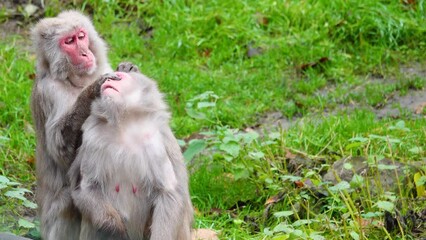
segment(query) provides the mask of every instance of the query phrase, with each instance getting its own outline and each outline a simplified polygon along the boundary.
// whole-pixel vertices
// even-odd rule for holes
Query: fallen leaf
[[[31,164],[29,165],[34,165],[35,163],[35,157],[33,156],[27,158],[27,163]]]
[[[299,69],[303,72],[310,68],[315,68],[320,65],[319,64],[328,62],[329,60],[329,58],[327,57],[323,57],[318,60],[319,61],[303,64],[297,68]]]
[[[291,159],[295,159],[296,157],[296,155],[291,152],[287,149],[286,150],[285,158],[291,160]]]
[[[256,13],[256,15],[255,16],[258,24],[265,27],[268,25],[269,21],[269,20],[264,14],[260,13]]]
[[[424,103],[421,103],[417,106],[415,110],[415,114],[422,114],[424,110],[424,109],[426,106],[426,102],[422,102]]]
[[[282,200],[283,199],[283,195],[285,194],[281,193],[280,194],[273,196],[267,199],[264,205],[268,205],[276,203]]]
[[[192,236],[192,240],[214,240],[219,239],[216,232],[210,229],[193,229]]]
[[[295,181],[294,183],[297,188],[303,188],[304,186],[304,185],[303,181]]]

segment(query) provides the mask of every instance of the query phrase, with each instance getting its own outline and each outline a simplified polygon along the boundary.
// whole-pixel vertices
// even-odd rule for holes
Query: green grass
[[[172,127],[178,138],[185,139],[196,133],[204,132],[205,139],[197,142],[206,148],[191,160],[188,166],[191,173],[191,193],[196,213],[195,226],[218,230],[222,239],[295,239],[299,238],[326,239],[408,239],[418,237],[409,228],[388,233],[382,225],[385,206],[377,206],[376,201],[392,202],[404,214],[410,209],[421,210],[425,207],[414,184],[413,171],[399,181],[406,188],[388,193],[371,194],[372,187],[364,184],[336,191],[322,180],[322,175],[335,161],[348,156],[359,156],[369,160],[386,158],[405,163],[415,164],[425,160],[426,121],[424,109],[421,114],[413,115],[411,110],[401,109],[401,114],[395,118],[376,118],[376,110],[390,103],[396,95],[410,96],[414,90],[425,90],[426,13],[424,0],[408,6],[400,1],[327,1],[323,0],[295,1],[147,1],[69,1],[65,3],[56,0],[46,3],[46,16],[55,16],[62,8],[76,8],[92,14],[96,28],[108,43],[110,61],[114,67],[121,61],[131,61],[138,65],[143,73],[158,81],[161,90],[165,93],[173,115]],[[0,100],[0,174],[23,184],[24,188],[33,189],[35,179],[33,162],[35,142],[29,105],[29,99],[34,69],[34,54],[28,50],[28,36],[12,35],[0,43],[0,77],[2,81]],[[23,200],[7,198],[5,192],[15,187],[9,186],[0,191],[0,231],[26,232],[33,227],[19,225],[17,220],[24,216]],[[261,138],[243,134],[245,129],[256,127],[261,118],[270,112],[280,112],[289,119],[299,119],[291,129],[266,131]],[[316,188],[326,189],[329,193],[326,197],[319,198],[308,188],[295,187],[289,176],[311,181]],[[291,158],[289,152],[313,161],[312,165],[293,172],[288,168]],[[266,200],[281,193],[285,193],[284,197],[271,207],[269,216],[265,218]],[[203,97],[197,100],[193,98],[208,91],[213,91],[219,98]],[[214,101],[214,107],[199,108],[196,103]],[[416,74],[410,75],[400,69],[413,68]],[[200,118],[192,118],[189,111],[204,115]],[[416,171],[424,176],[426,171],[423,165]],[[366,227],[359,223],[359,219],[371,221]],[[248,56],[249,50],[257,49],[258,55]],[[191,150],[192,143],[187,141],[185,148]],[[0,18],[1,22],[8,17],[6,12]],[[31,200],[32,194],[25,194]]]

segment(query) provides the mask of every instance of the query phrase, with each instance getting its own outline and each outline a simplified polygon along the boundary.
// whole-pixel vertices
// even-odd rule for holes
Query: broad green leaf
[[[410,131],[410,129],[406,127],[405,126],[405,122],[402,120],[398,121],[395,125],[396,126],[390,126],[389,129],[392,130],[397,130],[408,131],[406,132]]]
[[[305,219],[301,219],[296,221],[292,224],[292,226],[297,227],[303,225],[307,225],[312,223],[313,222],[315,221],[313,220]]]
[[[289,234],[286,234],[282,235],[276,236],[271,239],[275,240],[286,240],[290,239],[290,235]]]
[[[239,154],[240,150],[240,146],[237,142],[231,141],[230,141],[226,143],[222,143],[219,147],[219,149],[229,154],[234,157],[237,157]]]
[[[25,201],[26,199],[23,195],[23,193],[19,191],[11,190],[9,191],[7,191],[4,195],[8,197],[19,199]]]
[[[273,235],[273,231],[271,231],[269,227],[265,228],[264,227],[263,233],[268,236],[272,236]]]
[[[264,157],[264,153],[262,152],[249,152],[249,154],[247,155],[251,156],[249,157],[255,160],[258,160],[263,158]]]
[[[229,136],[225,136],[222,140],[222,142],[226,143],[233,142],[238,143],[238,142],[235,136],[231,135],[227,135]]]
[[[340,182],[334,186],[330,187],[329,188],[330,191],[336,192],[346,190],[350,188],[350,184],[349,183],[345,181],[342,181]]]
[[[273,132],[268,135],[271,140],[275,140],[280,138],[281,136],[282,135],[278,132]]]
[[[278,218],[281,217],[287,217],[292,215],[295,213],[292,211],[282,211],[274,213],[274,216]]]
[[[368,141],[368,138],[360,137],[353,137],[355,138],[350,138],[349,141],[354,142],[364,142]]]
[[[350,163],[345,163],[343,167],[347,170],[349,170],[353,168],[353,165]]]
[[[192,118],[202,120],[207,119],[207,118],[206,114],[205,114],[201,112],[195,111],[195,110],[191,108],[187,108],[185,109],[188,115]]]
[[[394,165],[388,165],[382,164],[378,164],[377,167],[379,170],[393,170],[398,168],[398,166]]]
[[[360,175],[356,174],[354,174],[350,183],[351,186],[354,187],[358,187],[362,186],[364,182],[364,178]]]
[[[377,139],[382,140],[386,142],[393,143],[401,143],[401,140],[399,139],[390,138],[386,136],[382,136],[371,134],[369,135],[370,139]]]
[[[8,184],[10,181],[8,178],[2,175],[0,175],[0,183],[8,185]]]
[[[37,204],[34,203],[28,200],[24,200],[26,201],[23,201],[23,205],[26,207],[33,209],[36,209],[37,208]]]
[[[292,233],[294,230],[288,225],[284,223],[282,223],[278,224],[275,228],[274,226],[273,232],[277,232]]]
[[[310,239],[315,240],[325,240],[326,238],[322,236],[317,233],[312,233],[309,235]]]
[[[242,138],[244,143],[247,144],[248,144],[259,138],[259,134],[257,132],[253,131],[252,131],[250,132],[249,132],[242,134]]]
[[[408,150],[409,151],[414,154],[419,154],[423,152],[422,148],[420,147],[414,147]]]
[[[426,196],[425,186],[426,182],[426,176],[422,176],[422,174],[418,172],[414,174],[414,180],[416,187],[417,197],[419,197]]]
[[[181,139],[177,139],[178,144],[180,147],[184,147],[186,144],[186,142],[185,141]]]
[[[376,204],[378,208],[379,208],[386,211],[391,212],[393,211],[394,207],[395,207],[393,203],[388,201],[378,201]]]
[[[357,148],[364,145],[364,142],[355,142],[351,143],[347,145],[346,144],[345,150],[349,150],[352,149]]]
[[[196,155],[203,151],[207,146],[207,144],[205,140],[199,139],[195,139],[190,141],[188,147],[183,154],[184,157],[186,161],[187,162],[191,161],[195,155]]]
[[[198,102],[197,107],[198,109],[211,107],[215,107],[216,105],[216,103],[214,102]]]
[[[29,229],[30,228],[35,228],[35,224],[31,222],[30,222],[27,220],[21,218],[20,220],[19,218],[18,225],[21,227]]]
[[[249,178],[250,174],[250,173],[247,168],[237,168],[232,171],[234,176],[234,179],[237,180],[241,179],[245,179]]]
[[[235,219],[233,220],[234,224],[238,225],[242,225],[240,224],[244,223],[244,221],[240,219]]]
[[[375,218],[383,216],[383,213],[381,212],[368,212],[364,214],[362,214],[360,215],[364,218]]]
[[[302,177],[289,175],[285,175],[281,176],[281,178],[283,181],[290,180],[291,182],[298,181],[302,179]]]
[[[357,232],[352,231],[351,230],[350,235],[352,238],[352,239],[357,240],[359,240],[360,239],[359,234],[355,233]]]

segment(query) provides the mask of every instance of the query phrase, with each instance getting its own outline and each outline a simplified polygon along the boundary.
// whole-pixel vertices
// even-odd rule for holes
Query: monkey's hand
[[[96,98],[100,96],[101,88],[102,84],[103,84],[108,80],[113,80],[117,81],[122,79],[114,73],[107,73],[105,74],[104,74],[87,88],[88,94],[92,99]]]
[[[140,73],[140,72],[137,66],[129,62],[123,62],[119,64],[116,70],[120,72],[127,72],[125,73],[133,72]]]
[[[93,223],[97,228],[115,235],[120,237],[121,238],[125,239],[127,235],[127,233],[125,225],[125,220],[117,210],[109,203],[105,203],[102,209],[102,213],[94,213],[94,215],[92,215],[92,219]]]
[[[82,125],[87,118],[90,114],[91,104],[93,100],[100,96],[101,89],[101,85],[108,79],[115,80],[120,80],[122,79],[113,73],[108,73],[103,75],[93,83],[87,87],[82,91],[78,97],[76,102],[73,106],[72,110],[68,114],[63,117],[62,122],[60,127],[60,131],[64,140],[64,144],[60,150],[61,155],[65,161],[67,168],[71,164],[75,157],[77,149],[81,144],[81,137],[82,133],[81,129]]]

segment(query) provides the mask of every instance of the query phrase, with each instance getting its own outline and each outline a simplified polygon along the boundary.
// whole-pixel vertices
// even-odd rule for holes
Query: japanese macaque
[[[140,73],[130,70],[130,73],[120,72],[114,73],[122,80],[118,81],[106,81],[101,87],[101,97],[93,102],[91,113],[82,127],[83,133],[82,143],[69,174],[73,190],[72,196],[76,206],[82,213],[82,223],[80,240],[121,239],[189,240],[193,215],[192,204],[189,196],[187,171],[180,148],[169,126],[170,115],[155,82]]]
[[[31,106],[36,133],[37,142],[36,151],[36,171],[37,183],[36,196],[41,224],[41,235],[44,240],[71,240],[78,239],[80,227],[81,217],[77,209],[73,206],[69,182],[66,175],[72,162],[75,158],[76,150],[81,142],[81,126],[89,115],[91,102],[99,96],[101,84],[107,79],[116,79],[116,75],[102,75],[112,71],[107,59],[106,45],[95,30],[89,18],[76,11],[66,11],[53,18],[42,19],[32,30],[32,38],[36,54],[36,79],[33,86],[31,101]]]

